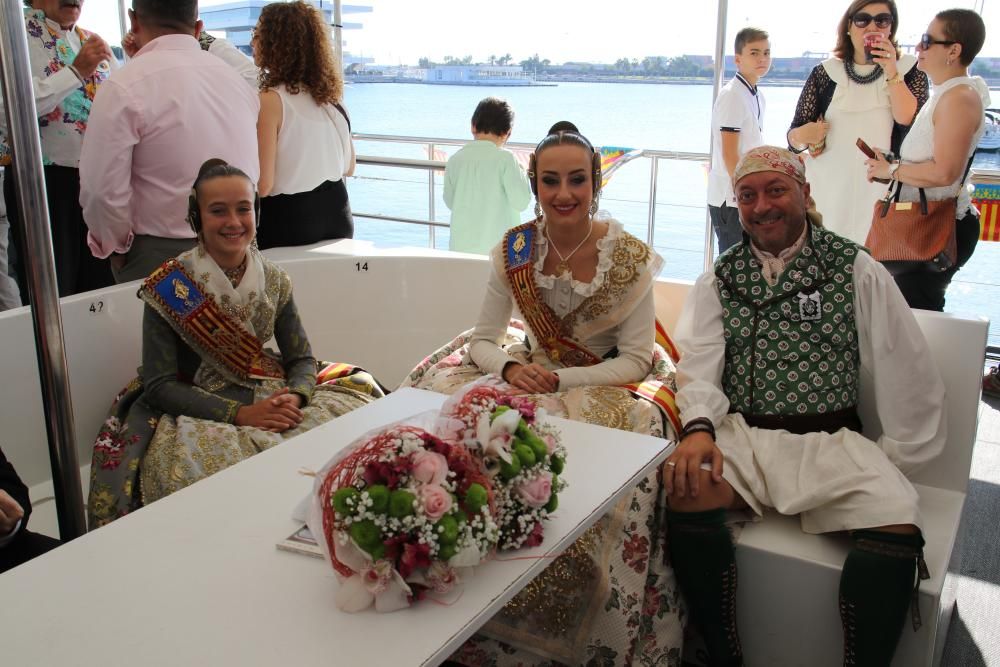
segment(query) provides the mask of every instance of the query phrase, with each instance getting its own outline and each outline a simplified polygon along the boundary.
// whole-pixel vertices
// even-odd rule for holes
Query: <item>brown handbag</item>
[[[919,202],[899,202],[901,184],[892,183],[885,197],[874,204],[872,222],[865,244],[875,259],[883,263],[891,273],[899,273],[922,269],[933,272],[943,272],[953,267],[957,260],[956,225],[956,197],[929,202],[923,189],[919,189]],[[893,196],[893,185],[897,186]]]

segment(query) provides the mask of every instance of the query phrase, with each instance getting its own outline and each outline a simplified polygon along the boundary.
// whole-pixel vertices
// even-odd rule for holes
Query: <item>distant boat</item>
[[[985,131],[980,141],[977,146],[977,151],[992,152],[1000,150],[1000,109],[987,109],[985,112]]]

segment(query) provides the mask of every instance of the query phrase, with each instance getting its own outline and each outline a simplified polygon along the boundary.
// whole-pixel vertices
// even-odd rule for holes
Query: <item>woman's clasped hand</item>
[[[249,405],[241,406],[237,413],[235,422],[237,426],[250,426],[277,433],[296,427],[302,421],[303,415],[301,410],[302,398],[299,394],[291,393],[288,387],[284,387],[266,398]]]
[[[505,380],[516,388],[526,393],[552,393],[558,391],[559,379],[557,374],[536,363],[525,364],[509,363],[502,373]]]

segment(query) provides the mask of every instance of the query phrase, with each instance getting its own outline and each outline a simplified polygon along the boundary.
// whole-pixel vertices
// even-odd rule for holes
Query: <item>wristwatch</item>
[[[895,75],[891,77],[886,77],[886,83],[891,85],[896,84],[903,82],[903,78],[898,70]]]
[[[896,174],[901,164],[901,161],[896,161],[890,163],[888,170],[888,174],[890,181],[897,181]]]

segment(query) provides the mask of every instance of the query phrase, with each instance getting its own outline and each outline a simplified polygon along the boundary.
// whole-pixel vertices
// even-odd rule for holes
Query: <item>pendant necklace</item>
[[[565,273],[571,273],[569,262],[575,253],[588,241],[592,234],[593,228],[593,218],[591,218],[588,233],[580,243],[570,252],[564,257],[554,242],[551,238],[548,232],[548,226],[545,230],[545,234],[552,248],[560,260],[556,267],[556,275],[561,277]]]

